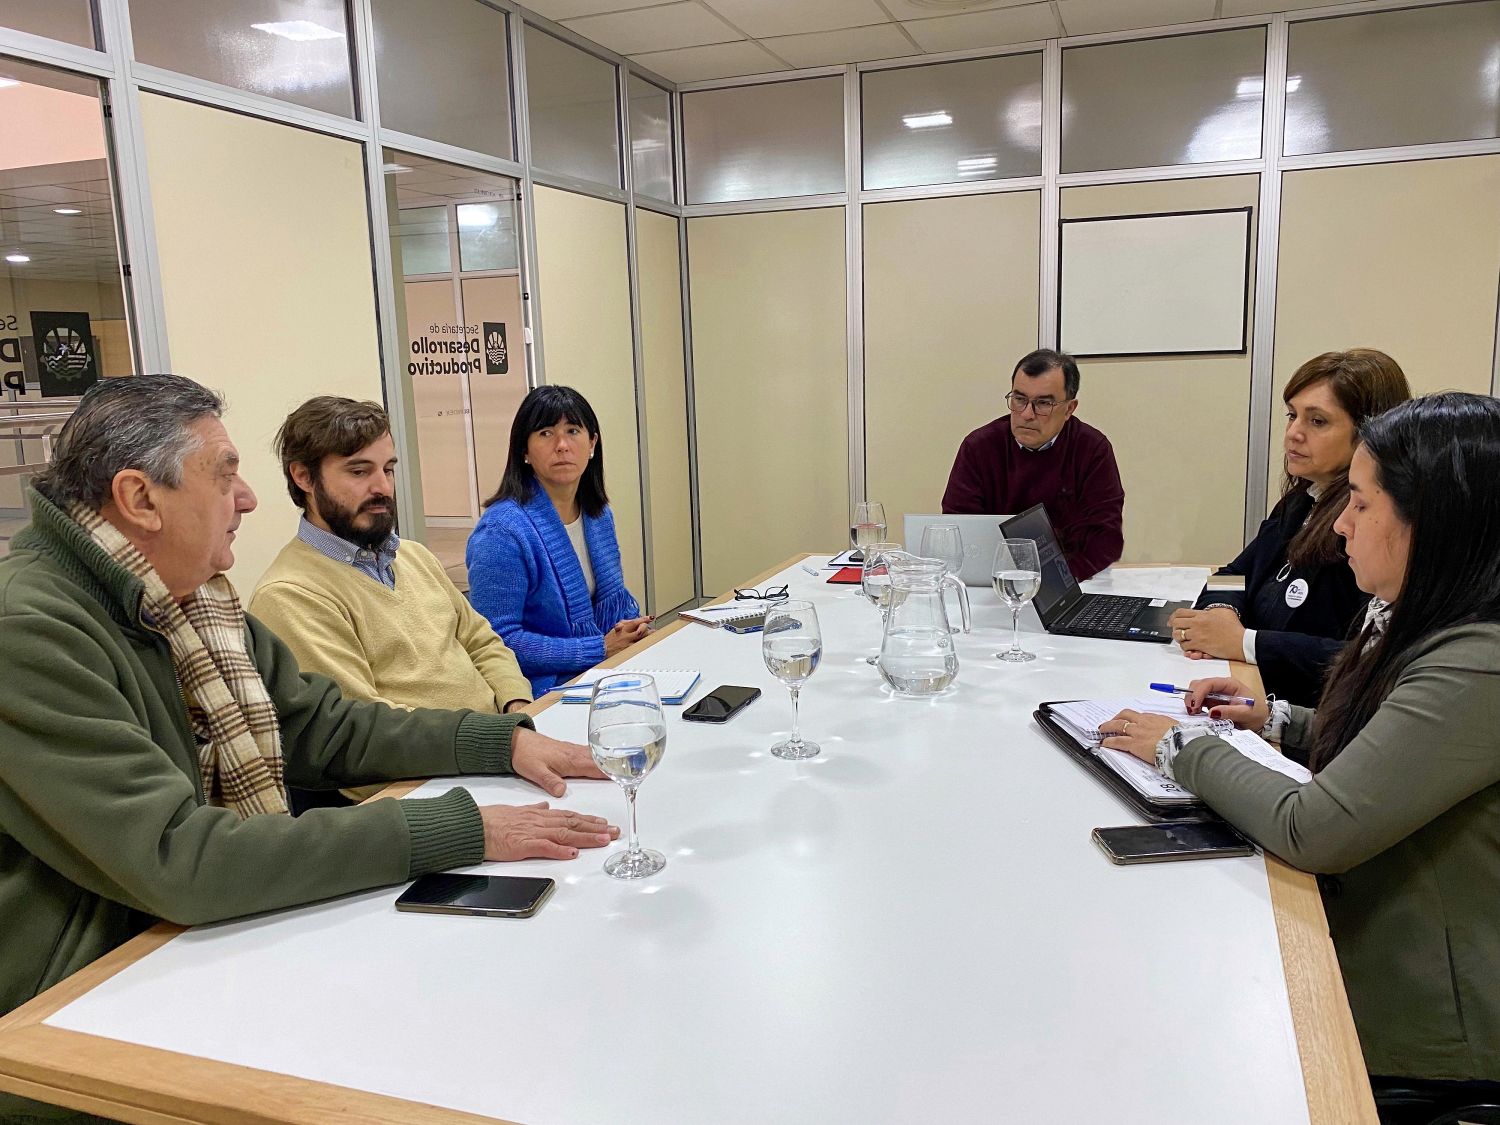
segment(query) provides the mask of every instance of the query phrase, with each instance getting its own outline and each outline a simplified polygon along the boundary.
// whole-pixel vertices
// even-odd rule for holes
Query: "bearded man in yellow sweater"
[[[437,558],[419,542],[401,540],[395,532],[394,476],[397,460],[387,414],[379,404],[322,395],[303,404],[286,419],[275,438],[291,498],[304,513],[296,537],[284,547],[259,582],[248,608],[291,649],[302,669],[329,676],[348,697],[378,701],[404,708],[468,709],[491,714],[517,710],[532,701],[530,686],[511,651],[447,576]]]

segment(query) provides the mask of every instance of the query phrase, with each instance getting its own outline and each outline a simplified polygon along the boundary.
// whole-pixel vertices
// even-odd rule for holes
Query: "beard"
[[[314,483],[313,494],[319,513],[336,536],[367,550],[375,550],[386,541],[394,529],[396,521],[396,505],[394,497],[367,501],[357,510],[343,506],[327,492],[320,481]],[[362,517],[366,522],[362,525],[355,522]],[[379,507],[385,507],[386,511],[373,511]]]

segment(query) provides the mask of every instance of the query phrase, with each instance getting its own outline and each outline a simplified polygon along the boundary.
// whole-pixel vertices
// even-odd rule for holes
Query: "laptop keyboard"
[[[1095,634],[1124,635],[1137,614],[1150,602],[1148,598],[1117,596],[1093,597],[1066,622],[1068,632],[1085,632]]]

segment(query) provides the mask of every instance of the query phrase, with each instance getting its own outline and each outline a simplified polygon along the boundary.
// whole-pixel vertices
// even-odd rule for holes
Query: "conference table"
[[[1090,830],[1140,818],[1045,737],[1030,717],[1039,700],[1140,695],[1147,684],[1225,670],[1221,662],[1190,662],[1176,647],[1048,636],[1028,609],[1023,640],[1038,659],[1006,665],[991,655],[1009,642],[1009,614],[990,591],[973,589],[974,632],[958,636],[959,679],[944,697],[898,699],[864,658],[879,647],[879,613],[852,588],[827,585],[824,554],[789,560],[745,585],[781,584],[816,603],[824,636],[823,662],[802,691],[802,730],[823,752],[802,763],[772,758],[768,746],[791,725],[788,694],[763,667],[760,637],[677,621],[614,660],[630,668],[700,670],[693,700],[718,683],[759,685],[764,695],[724,726],[686,723],[668,707],[666,756],[639,789],[640,838],[667,856],[665,871],[641,882],[614,881],[600,870],[609,850],[587,851],[574,861],[484,865],[474,871],[554,876],[555,896],[529,921],[397,913],[396,887],[191,930],[161,924],[0,1020],[0,1088],[130,1121],[457,1122],[497,1119],[534,1125],[687,1122],[1083,1121],[1292,1125],[1376,1120],[1315,881],[1268,856],[1117,868],[1092,843]],[[512,777],[393,785],[390,797],[435,795],[462,783],[483,803],[536,801],[539,791]],[[559,805],[624,821],[624,795],[612,782],[574,780]],[[533,707],[542,732],[583,742],[588,709],[550,696]]]

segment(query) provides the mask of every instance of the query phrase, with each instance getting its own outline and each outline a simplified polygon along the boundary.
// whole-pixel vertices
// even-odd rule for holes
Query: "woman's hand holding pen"
[[[1230,720],[1239,728],[1258,732],[1265,726],[1270,714],[1269,703],[1264,695],[1231,678],[1206,678],[1192,681],[1183,699],[1189,714],[1195,715],[1204,712],[1206,703],[1210,718]],[[1252,705],[1220,702],[1210,696],[1235,697],[1254,700]]]

